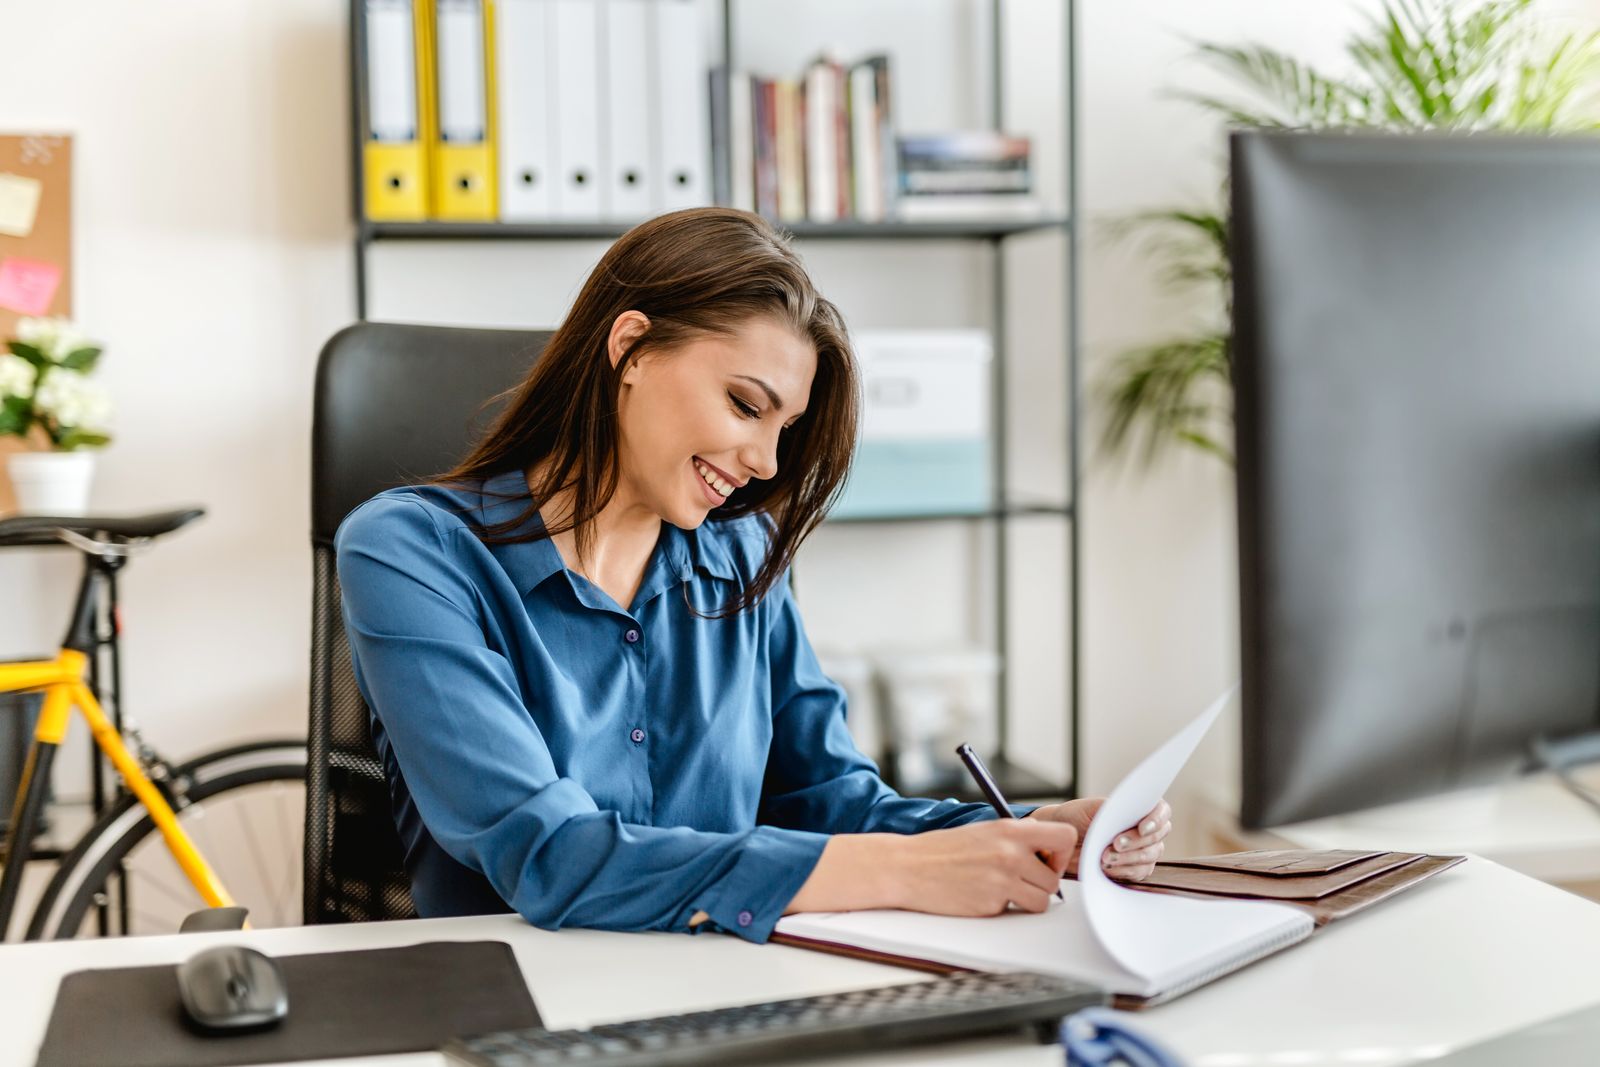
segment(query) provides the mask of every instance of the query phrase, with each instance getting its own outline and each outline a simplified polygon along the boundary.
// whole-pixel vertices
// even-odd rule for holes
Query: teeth
[[[734,487],[719,477],[702,463],[696,460],[695,465],[697,471],[705,482],[713,487],[721,496],[726,497],[730,495]]]

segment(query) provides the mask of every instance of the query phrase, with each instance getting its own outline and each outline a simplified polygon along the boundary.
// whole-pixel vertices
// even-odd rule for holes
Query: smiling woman
[[[566,318],[483,442],[439,482],[460,486],[514,466],[529,473],[529,506],[511,522],[484,532],[487,543],[516,534],[536,509],[574,569],[621,572],[623,561],[642,568],[662,519],[684,529],[758,513],[772,518],[771,551],[758,574],[725,609],[730,614],[753,605],[771,588],[842,487],[854,447],[859,406],[857,373],[843,320],[834,305],[818,294],[799,259],[770,225],[756,215],[729,209],[697,209],[660,216],[629,231],[599,261]],[[702,490],[703,468],[732,490],[714,498]]]
[[[821,520],[847,475],[857,424],[857,375],[844,324],[779,234],[757,216],[724,208],[666,214],[629,232],[599,261],[563,324],[480,443],[457,467],[431,483],[385,491],[348,515],[335,540],[354,675],[371,711],[373,741],[384,764],[417,908],[425,916],[513,909],[537,925],[682,930],[716,927],[762,942],[785,911],[894,907],[966,915],[1046,907],[1099,801],[1068,801],[1000,822],[988,805],[898,797],[849,739],[843,690],[821,672],[785,578],[795,550]],[[1148,874],[1170,825],[1165,804],[1119,838],[1100,861],[1122,878]]]

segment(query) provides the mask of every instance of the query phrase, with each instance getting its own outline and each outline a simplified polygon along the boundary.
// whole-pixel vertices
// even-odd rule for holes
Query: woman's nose
[[[765,435],[747,446],[740,458],[756,479],[769,480],[777,474],[777,451],[778,437],[775,433],[769,436]]]

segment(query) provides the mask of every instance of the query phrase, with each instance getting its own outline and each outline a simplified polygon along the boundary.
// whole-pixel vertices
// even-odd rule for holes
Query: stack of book
[[[784,221],[799,222],[879,221],[891,217],[897,172],[888,56],[875,54],[848,66],[825,54],[808,65],[799,78],[772,78],[720,68],[712,72],[713,171],[717,201]]]
[[[1042,213],[1041,205],[1033,193],[1030,139],[987,130],[968,131],[901,137],[898,142],[899,182],[894,215],[906,221],[1034,218]]]

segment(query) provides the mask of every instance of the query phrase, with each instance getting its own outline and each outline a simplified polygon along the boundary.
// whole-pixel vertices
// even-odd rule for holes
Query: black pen
[[[956,752],[986,798],[994,808],[999,818],[1006,819],[1015,819],[1016,817],[993,778],[981,759],[968,743],[963,743],[957,747]],[[1065,901],[1059,886],[1055,893],[1056,899]],[[1035,853],[1042,862],[1048,863],[1043,853]]]

